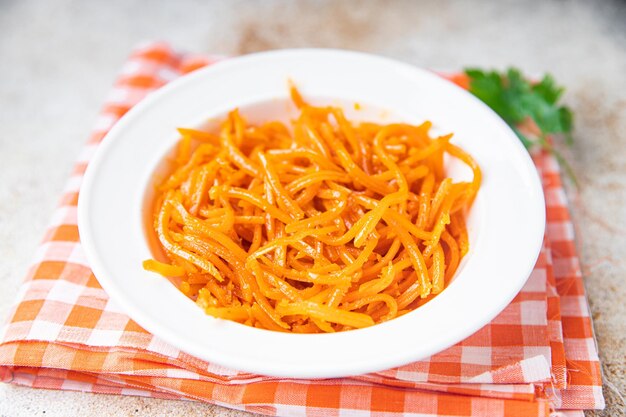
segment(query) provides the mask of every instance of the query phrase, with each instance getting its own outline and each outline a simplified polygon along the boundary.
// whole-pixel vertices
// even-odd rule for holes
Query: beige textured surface
[[[625,291],[626,260],[626,76],[626,3],[617,1],[495,2],[335,2],[239,1],[235,2],[179,1],[138,2],[117,0],[104,2],[0,0],[0,317],[5,315],[80,147],[115,76],[131,47],[143,39],[165,39],[177,47],[199,52],[236,54],[275,48],[310,46],[356,49],[391,56],[423,67],[452,69],[472,65],[502,68],[513,63],[529,73],[552,72],[568,89],[565,99],[577,114],[576,146],[566,151],[581,181],[580,191],[569,191],[574,209],[587,286],[606,376],[622,393],[626,386]],[[237,416],[243,414],[198,403],[39,390],[0,385],[0,416]],[[588,415],[610,416],[625,415],[617,394],[605,389],[608,410]]]

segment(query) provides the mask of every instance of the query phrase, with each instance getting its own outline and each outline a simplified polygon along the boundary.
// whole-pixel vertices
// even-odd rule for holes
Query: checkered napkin
[[[220,59],[178,54],[163,43],[155,43],[138,48],[124,66],[71,177],[26,279],[20,290],[7,322],[0,331],[0,380],[33,387],[177,399],[192,399],[269,415],[300,416],[546,416],[567,411],[568,415],[582,415],[582,409],[603,408],[600,368],[565,196],[557,164],[550,155],[535,154],[535,163],[542,177],[547,206],[548,225],[544,244],[536,266],[523,289],[505,310],[490,323],[466,340],[429,358],[394,369],[342,379],[296,380],[268,377],[231,370],[197,359],[165,343],[138,326],[104,292],[89,267],[80,243],[76,220],[76,207],[79,187],[88,162],[106,133],[119,118],[147,94],[181,75]]]

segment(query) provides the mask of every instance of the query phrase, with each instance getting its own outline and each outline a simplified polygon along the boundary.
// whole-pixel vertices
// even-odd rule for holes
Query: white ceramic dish
[[[81,189],[78,212],[81,241],[94,273],[104,288],[141,326],[171,344],[197,357],[239,370],[269,375],[302,378],[340,377],[385,369],[422,359],[464,339],[494,318],[520,290],[536,262],[544,233],[545,209],[539,178],[529,156],[512,131],[497,115],[467,92],[429,72],[384,58],[335,50],[289,50],[251,55],[224,61],[173,82],[136,106],[110,131],[89,166]],[[200,126],[237,106],[251,121],[288,114],[286,79],[292,79],[306,98],[342,104],[359,102],[366,110],[350,110],[350,116],[388,121],[399,119],[415,123],[431,119],[437,130],[456,133],[453,140],[476,158],[485,176],[469,220],[470,250],[452,283],[432,301],[405,316],[369,328],[333,334],[311,335],[289,334],[261,330],[207,316],[195,304],[180,293],[168,280],[142,269],[142,261],[153,256],[146,238],[144,204],[154,186],[154,175],[178,139],[175,127]],[[468,173],[454,164],[447,164],[454,177],[466,177]]]

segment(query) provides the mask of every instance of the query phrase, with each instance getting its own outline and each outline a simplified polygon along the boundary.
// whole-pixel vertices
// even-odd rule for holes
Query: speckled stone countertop
[[[567,190],[577,227],[578,242],[606,380],[607,410],[587,413],[594,416],[626,415],[618,392],[626,388],[626,260],[626,12],[626,3],[617,1],[488,1],[480,2],[458,1],[375,1],[352,3],[337,1],[158,1],[148,2],[113,0],[107,2],[12,0],[0,0],[0,319],[5,316],[81,146],[86,139],[99,108],[130,48],[142,40],[166,39],[176,47],[196,52],[235,54],[289,47],[328,47],[352,49],[385,55],[427,68],[456,69],[469,65],[500,68],[514,65],[531,74],[550,72],[568,89],[564,99],[576,114],[575,146],[564,150],[579,178],[580,188]],[[0,383],[0,416],[238,416],[246,414],[202,403],[28,389]]]

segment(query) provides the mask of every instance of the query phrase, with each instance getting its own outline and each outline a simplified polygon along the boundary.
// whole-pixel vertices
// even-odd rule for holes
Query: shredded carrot
[[[143,266],[146,270],[158,273],[164,276],[170,277],[174,277],[181,276],[185,273],[185,269],[180,266],[171,265],[157,261],[152,259],[148,259],[143,262]]]
[[[268,330],[307,333],[334,332],[370,326],[403,315],[445,290],[470,246],[464,219],[481,185],[481,169],[468,153],[451,143],[452,134],[436,137],[429,136],[430,121],[420,125],[352,123],[338,107],[312,107],[292,85],[289,94],[300,113],[290,127],[274,120],[250,126],[236,108],[229,114],[218,133],[186,128],[178,129],[182,137],[170,176],[157,187],[153,227],[168,262],[146,260],[144,269],[181,280],[180,289],[209,315]],[[473,172],[472,182],[454,182],[445,172],[444,153],[465,163]]]

